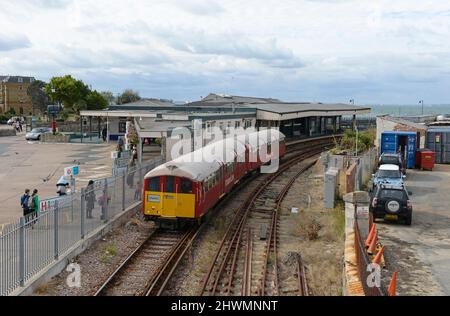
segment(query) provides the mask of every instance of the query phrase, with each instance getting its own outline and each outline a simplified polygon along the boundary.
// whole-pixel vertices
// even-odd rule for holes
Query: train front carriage
[[[196,194],[198,190],[199,184],[189,179],[175,176],[158,176],[145,180],[145,192],[144,196],[145,200],[144,215],[152,219],[160,218],[171,219],[181,218],[190,219],[194,219],[197,217],[196,210]]]
[[[205,212],[204,204],[206,199],[205,186],[205,179],[211,174],[211,170],[217,170],[221,167],[217,162],[209,163],[185,162],[179,159],[160,166],[152,170],[145,176],[143,200],[143,213],[146,219],[158,222],[180,222],[189,221],[196,222],[204,216]]]

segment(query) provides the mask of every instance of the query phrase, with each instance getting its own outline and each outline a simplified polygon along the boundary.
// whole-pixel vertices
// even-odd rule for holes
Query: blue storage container
[[[407,164],[407,168],[411,169],[415,167],[416,156],[417,146],[417,133],[413,132],[390,131],[382,133],[380,148],[382,153],[401,153],[404,160]]]

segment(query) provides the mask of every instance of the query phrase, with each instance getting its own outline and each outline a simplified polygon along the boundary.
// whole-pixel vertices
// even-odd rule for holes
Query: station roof
[[[413,122],[402,118],[390,116],[391,115],[382,115],[384,116],[379,116],[378,118],[390,121],[396,123],[411,127],[420,130],[426,130],[427,128],[428,127],[424,124]]]
[[[192,123],[191,121],[166,121],[168,120],[163,121],[155,119],[149,120],[143,120],[135,119],[137,132],[141,138],[161,138],[169,136],[173,130],[177,128],[184,127],[188,128],[191,127]]]
[[[269,98],[247,97],[218,94],[211,94],[200,101],[187,104],[193,106],[215,106],[219,105],[222,107],[247,108],[249,107],[257,109],[257,118],[260,120],[272,120],[277,121],[294,119],[303,117],[318,116],[333,116],[366,114],[371,112],[371,108],[353,105],[337,103],[300,102],[284,102],[277,99]]]

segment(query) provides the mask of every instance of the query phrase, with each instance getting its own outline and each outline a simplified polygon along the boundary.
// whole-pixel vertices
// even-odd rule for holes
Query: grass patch
[[[338,237],[338,240],[344,240],[345,234],[345,210],[343,202],[338,202],[334,210],[330,211],[332,212],[333,220],[333,228],[337,237]]]
[[[114,243],[109,243],[109,244],[103,247],[101,251],[101,254],[100,261],[104,263],[110,263],[112,258],[114,258],[118,253],[118,249],[116,244]]]

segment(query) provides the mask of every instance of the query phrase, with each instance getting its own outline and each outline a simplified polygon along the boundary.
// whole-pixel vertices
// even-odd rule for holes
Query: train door
[[[173,176],[166,176],[161,178],[163,178],[163,189],[162,200],[163,216],[166,217],[176,217],[177,204],[176,189],[176,178]]]

